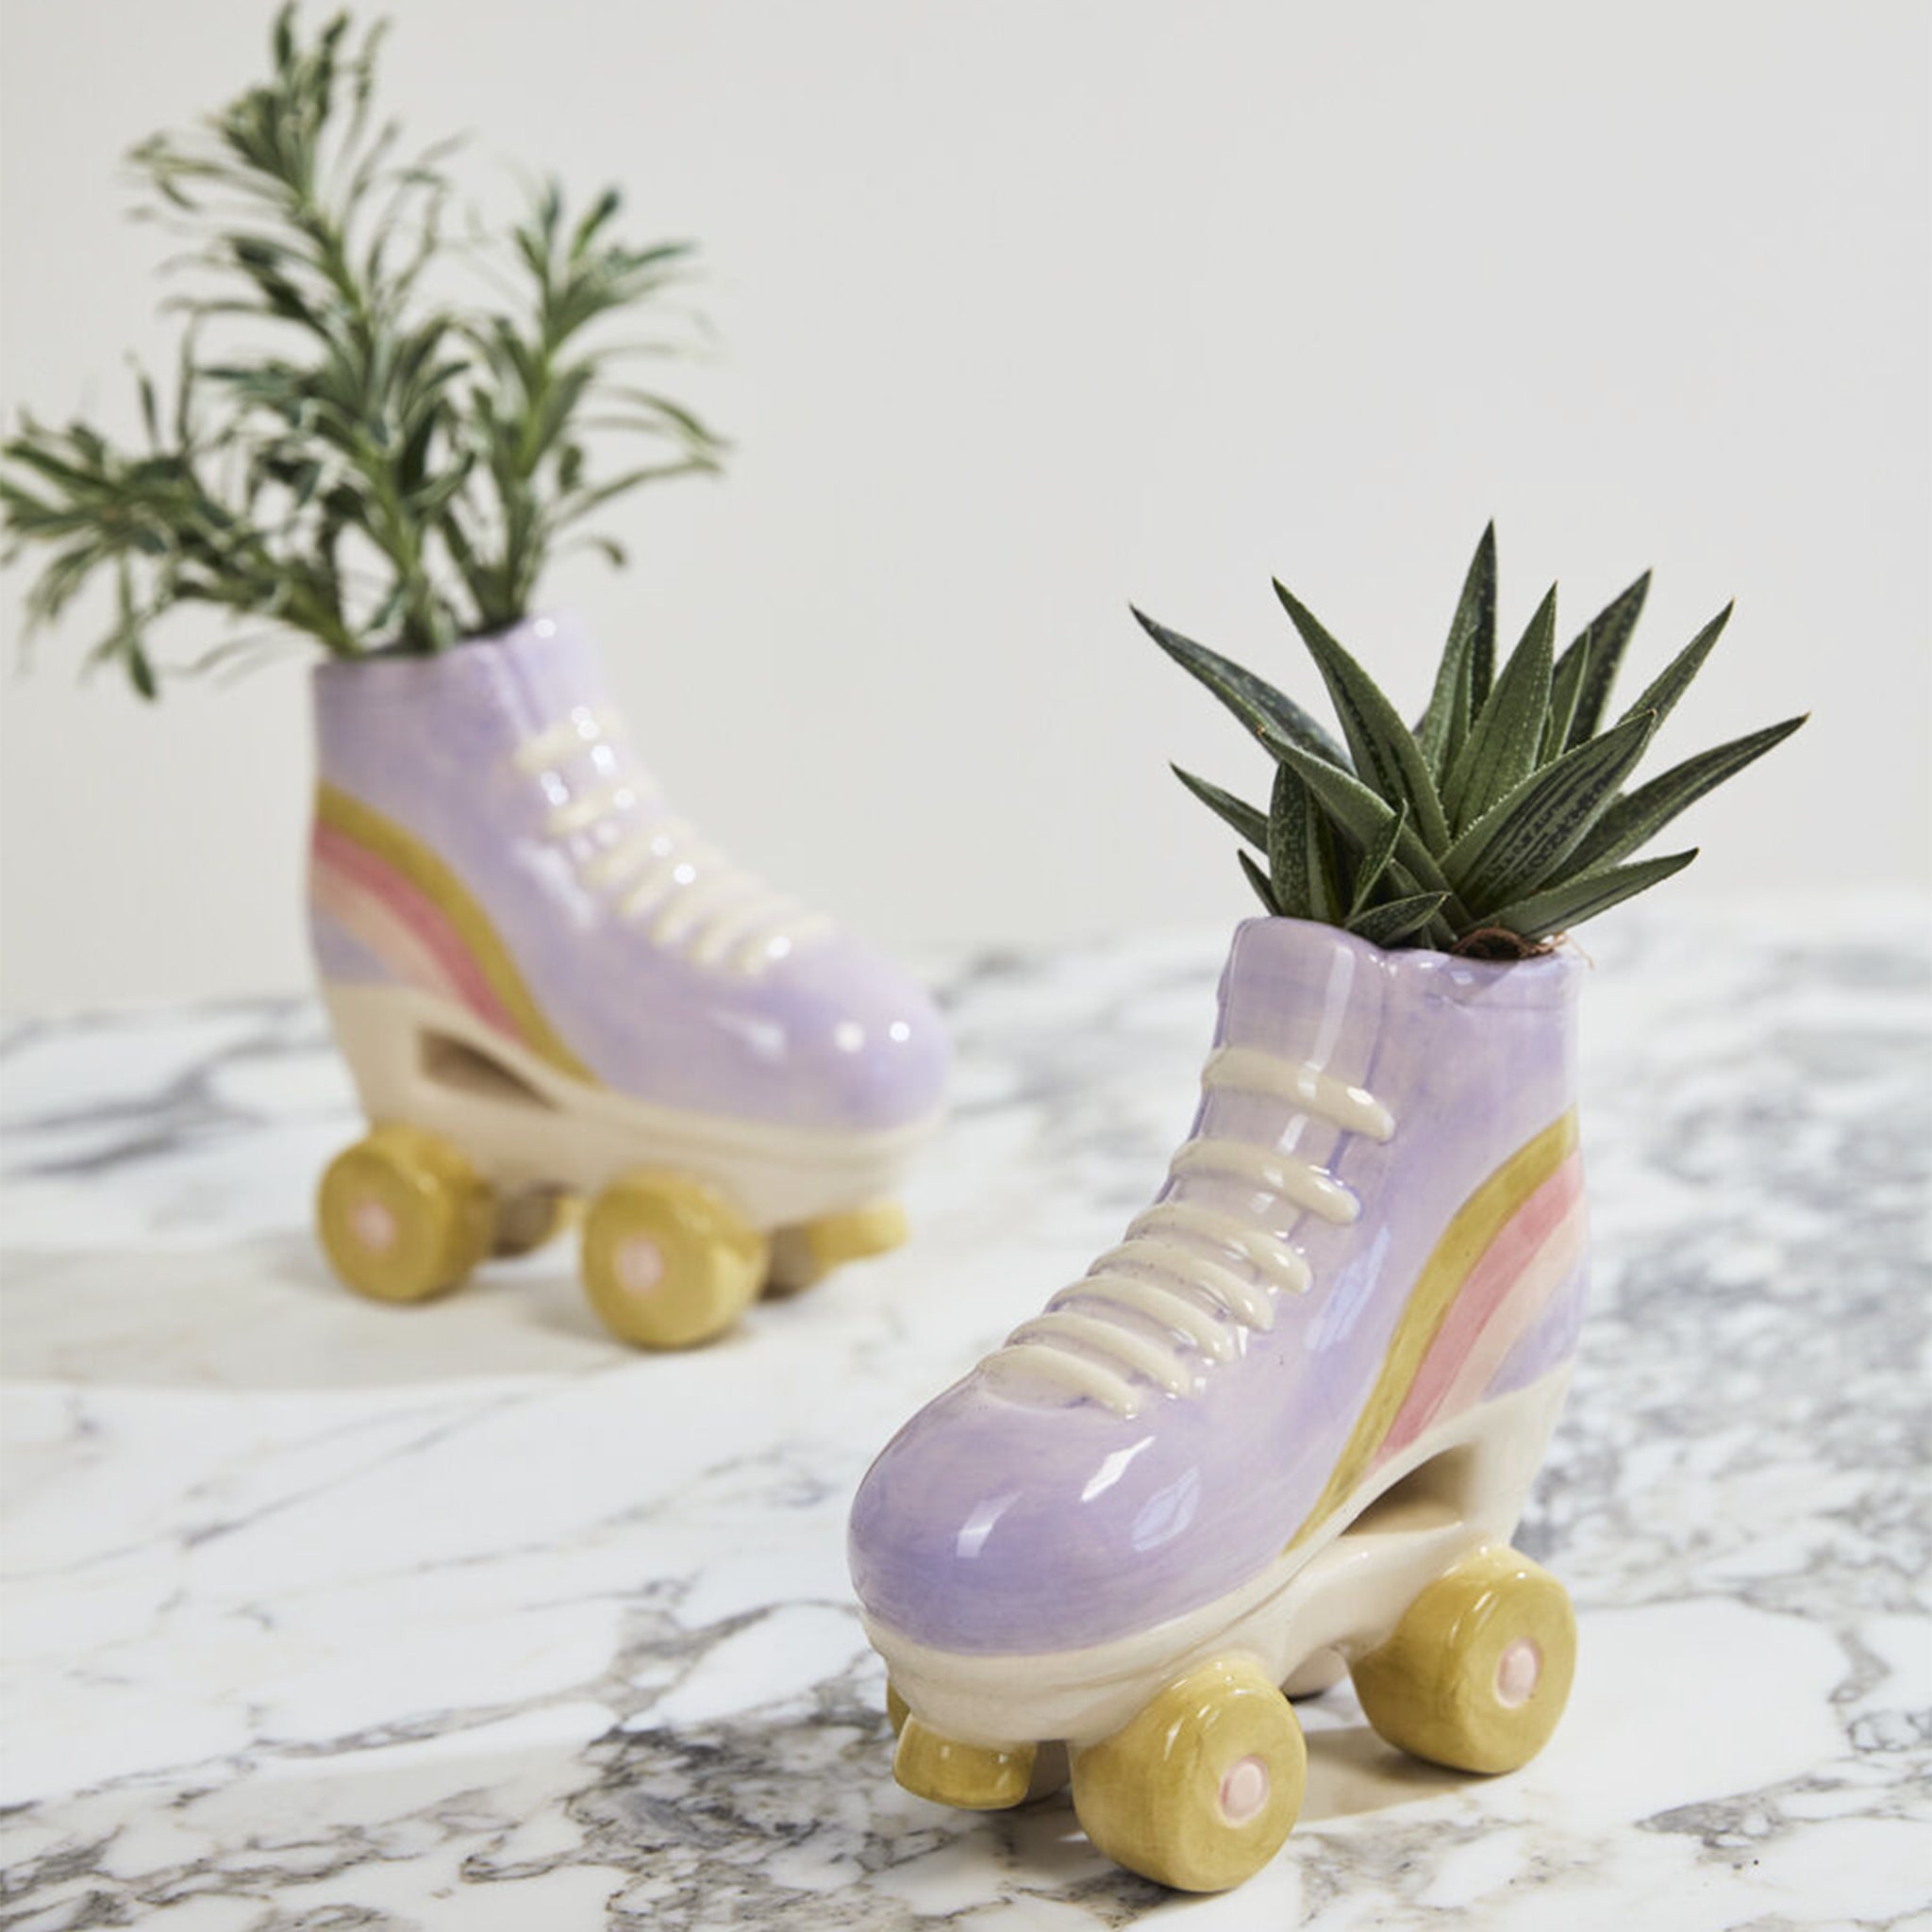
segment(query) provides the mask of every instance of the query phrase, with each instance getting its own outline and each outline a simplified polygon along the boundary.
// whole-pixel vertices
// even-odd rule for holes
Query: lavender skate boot
[[[1560,1403],[1583,1310],[1584,1211],[1574,1110],[1574,961],[1556,956],[1504,965],[1377,947],[1326,925],[1257,918],[1236,931],[1196,1122],[1156,1201],[1091,1271],[898,1434],[863,1480],[852,1517],[851,1561],[870,1636],[888,1664],[900,1782],[922,1795],[971,1808],[1007,1807],[1072,1776],[1074,1807],[1091,1841],[1119,1863],[1176,1888],[1211,1891],[1241,1882],[1277,1851],[1297,1815],[1307,1760],[1284,1690],[1319,1689],[1349,1668],[1370,1722],[1388,1740],[1429,1760],[1485,1773],[1520,1766],[1551,1734],[1570,1689],[1574,1633],[1566,1592],[1508,1545]]]
[[[937,1122],[947,1051],[938,1014],[898,969],[728,862],[671,813],[610,711],[589,644],[563,622],[537,620],[441,655],[324,666],[315,675],[320,781],[309,874],[313,944],[335,1033],[355,1076],[373,1131],[331,1164],[319,1191],[320,1238],[346,1284],[377,1298],[410,1302],[454,1288],[483,1256],[534,1247],[584,1201],[583,1272],[593,1307],[613,1332],[646,1347],[687,1345],[721,1331],[766,1284],[791,1289],[904,1238],[893,1194],[908,1158]]]

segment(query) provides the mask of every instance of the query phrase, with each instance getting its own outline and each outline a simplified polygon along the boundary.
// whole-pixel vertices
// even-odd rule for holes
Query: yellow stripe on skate
[[[1578,1141],[1577,1116],[1572,1109],[1524,1145],[1491,1175],[1454,1216],[1421,1272],[1386,1352],[1379,1375],[1322,1493],[1286,1549],[1300,1543],[1356,1491],[1396,1417],[1419,1370],[1468,1276],[1505,1225],[1567,1158]]]
[[[439,909],[460,939],[490,988],[531,1050],[562,1074],[591,1086],[601,1084],[551,1026],[485,911],[455,874],[429,847],[388,818],[333,786],[319,785],[315,808],[319,822],[374,854],[406,879]]]

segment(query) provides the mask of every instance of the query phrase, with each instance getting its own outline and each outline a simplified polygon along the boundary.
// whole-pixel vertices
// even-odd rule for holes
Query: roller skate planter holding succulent
[[[1307,1752],[1288,1693],[1323,1689],[1347,1670],[1374,1729],[1416,1757],[1477,1774],[1513,1770],[1548,1740],[1570,1690],[1575,1633],[1561,1584],[1508,1546],[1563,1396],[1584,1307],[1585,1213],[1575,1108],[1574,1013],[1581,962],[1557,943],[1566,929],[1682,868],[1693,855],[1631,858],[1674,814],[1796,728],[1795,719],[1704,754],[1631,791],[1624,783],[1724,627],[1719,617],[1606,729],[1608,690],[1645,594],[1640,580],[1557,657],[1553,592],[1493,682],[1496,563],[1487,533],[1466,580],[1426,715],[1411,731],[1362,670],[1289,592],[1280,593],[1341,717],[1345,749],[1286,696],[1235,664],[1142,618],[1154,640],[1225,703],[1277,761],[1268,810],[1179,774],[1246,842],[1240,860],[1268,913],[1236,928],[1196,1119],[1153,1203],[1089,1272],[904,1428],[867,1474],[851,1518],[851,1564],[871,1638],[888,1663],[900,1783],[961,1807],[1007,1807],[1071,1778],[1077,1818],[1097,1848],[1133,1871],[1185,1890],[1237,1886],[1282,1846],[1302,1800]]]
[[[158,691],[153,631],[182,606],[210,606],[256,627],[203,663],[283,637],[323,647],[313,684],[319,775],[309,877],[312,941],[330,1015],[372,1125],[325,1173],[318,1205],[323,1246],[350,1287],[384,1301],[417,1301],[454,1288],[486,1256],[534,1248],[584,1202],[583,1269],[593,1306],[617,1334],[646,1346],[681,1346],[720,1332],[765,1285],[791,1288],[902,1238],[893,1191],[937,1113],[947,1049],[931,1004],[897,969],[726,859],[673,812],[622,727],[585,637],[531,608],[547,559],[573,541],[622,556],[586,519],[643,482],[717,467],[718,443],[685,408],[617,379],[607,325],[674,290],[691,251],[613,242],[614,192],[574,222],[548,190],[503,251],[525,293],[511,312],[473,311],[425,296],[450,192],[439,150],[399,160],[394,128],[373,121],[376,33],[352,47],[345,15],[305,41],[288,9],[275,23],[272,72],[185,141],[158,136],[134,155],[153,213],[186,232],[201,280],[171,410],[141,381],[149,447],[129,453],[83,423],[54,431],[28,420],[0,451],[0,498],[12,551],[52,551],[29,595],[29,617],[51,622],[96,578],[112,584],[116,616],[93,657],[121,665],[143,696]],[[584,438],[594,427],[648,439],[650,461],[603,476]],[[238,315],[255,333],[225,360],[208,354],[208,337]]]

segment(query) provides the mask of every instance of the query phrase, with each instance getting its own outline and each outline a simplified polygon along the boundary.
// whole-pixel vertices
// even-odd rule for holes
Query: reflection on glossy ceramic
[[[1477,1726],[1484,1737],[1541,1742],[1559,1712],[1568,1672],[1541,1668],[1557,1587],[1505,1552],[1561,1398],[1584,1306],[1584,1209],[1574,1107],[1574,961],[1558,957],[1502,966],[1376,948],[1324,925],[1257,919],[1236,932],[1197,1117],[1156,1201],[1090,1272],[900,1432],[861,1485],[851,1524],[853,1576],[907,1716],[898,1751],[901,1778],[933,1796],[1012,1787],[1020,1757],[1045,1742],[1071,1744],[1075,1802],[1096,1842],[1134,1869],[1192,1890],[1232,1885],[1272,1856],[1292,1822],[1293,1747],[1267,1742],[1289,1711],[1252,1716],[1253,1673],[1276,1687],[1337,1653],[1372,1674],[1384,1690],[1389,1734],[1411,1743],[1441,1732],[1399,1713],[1514,1699],[1515,1720]],[[1429,1652],[1400,1632],[1411,1604],[1482,1551],[1501,1552],[1482,1644]],[[1143,1713],[1198,1672],[1232,1688],[1193,1705],[1187,1749]],[[1124,1743],[1144,1729],[1168,1740],[1157,1754]]]
[[[323,666],[315,675],[319,781],[310,870],[311,933],[331,1017],[373,1123],[407,1125],[414,1140],[363,1142],[325,1178],[320,1212],[325,1246],[352,1287],[409,1300],[452,1287],[488,1247],[520,1247],[558,1223],[544,1208],[569,1196],[594,1200],[585,1260],[597,1307],[619,1332],[644,1343],[691,1341],[716,1331],[774,1274],[787,1287],[897,1238],[890,1201],[908,1156],[936,1122],[948,1051],[939,1018],[923,991],[891,963],[725,858],[669,808],[608,702],[590,644],[566,622],[542,618],[445,654]],[[454,1238],[473,1195],[493,1204],[493,1236]]]

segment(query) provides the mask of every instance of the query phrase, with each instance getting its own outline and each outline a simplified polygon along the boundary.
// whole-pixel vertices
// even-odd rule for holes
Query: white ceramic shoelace
[[[571,793],[553,807],[546,824],[551,836],[561,840],[616,820],[622,824],[612,839],[580,865],[585,883],[614,895],[621,918],[646,923],[653,943],[682,952],[695,963],[752,978],[808,941],[830,931],[831,923],[734,863],[666,808],[632,755],[621,757],[618,774],[578,784],[566,769],[596,745],[623,746],[621,727],[612,713],[585,706],[533,735],[515,751],[514,762],[525,773],[564,774]]]
[[[1087,1275],[1053,1298],[1041,1315],[1016,1328],[987,1364],[1100,1403],[1124,1418],[1139,1411],[1149,1385],[1179,1396],[1194,1391],[1200,1365],[1227,1359],[1237,1351],[1239,1327],[1266,1332],[1274,1322],[1276,1294],[1307,1291],[1308,1263],[1286,1239],[1225,1208],[1184,1196],[1159,1201],[1133,1221],[1123,1242],[1097,1257]],[[1341,1082],[1315,1066],[1244,1048],[1222,1048],[1210,1057],[1202,1075],[1204,1089],[1290,1101],[1299,1111],[1345,1131],[1385,1142],[1395,1129],[1391,1114],[1365,1090]],[[1170,1177],[1210,1176],[1234,1181],[1336,1225],[1349,1224],[1359,1215],[1359,1202],[1327,1173],[1297,1156],[1224,1137],[1206,1136],[1183,1142],[1171,1164]]]

